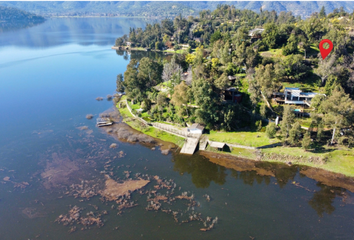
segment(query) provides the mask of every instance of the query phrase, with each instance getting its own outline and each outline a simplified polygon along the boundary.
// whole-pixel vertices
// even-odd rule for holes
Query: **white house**
[[[252,30],[251,29],[248,33],[248,37],[249,36],[252,38],[261,38],[261,35],[264,30],[265,29],[260,28],[256,28]]]
[[[301,104],[310,106],[310,103],[313,97],[314,98],[317,94],[318,96],[318,93],[310,92],[303,92],[298,88],[285,88],[284,91],[284,99],[286,104]]]
[[[189,127],[187,128],[188,132],[193,133],[202,134],[204,130],[204,126],[202,126],[202,125],[198,123],[195,123],[193,124]]]

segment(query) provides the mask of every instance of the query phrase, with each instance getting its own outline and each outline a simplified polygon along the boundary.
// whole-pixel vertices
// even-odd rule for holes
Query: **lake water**
[[[119,54],[110,49],[116,38],[129,33],[129,27],[144,27],[147,22],[141,19],[115,18],[87,18],[81,19],[52,19],[35,27],[5,32],[0,35],[0,208],[0,239],[198,239],[353,239],[354,230],[354,201],[351,192],[344,188],[327,186],[309,178],[311,170],[283,165],[235,160],[226,160],[216,157],[210,160],[199,154],[192,156],[179,155],[173,148],[168,155],[162,155],[158,146],[153,151],[149,145],[118,140],[95,126],[95,119],[102,112],[112,107],[112,101],[96,101],[95,98],[114,94],[116,75],[125,71],[130,57],[138,55]],[[176,195],[186,191],[189,197],[192,193],[198,206],[188,209],[186,200],[176,201],[162,207],[178,212],[178,224],[172,215],[161,211],[146,211],[147,196],[134,192],[131,197],[140,205],[125,210],[118,216],[115,202],[102,202],[99,195],[89,199],[72,196],[71,185],[87,181],[101,183],[106,179],[102,171],[110,172],[112,178],[124,180],[127,170],[132,177],[137,173],[173,180],[176,185]],[[82,216],[91,211],[96,214],[105,210],[109,213],[101,216],[104,226],[98,227],[94,225],[82,230],[83,226],[77,223],[67,226],[55,222],[59,215],[65,215],[75,205],[83,209]],[[219,219],[214,228],[206,232],[199,231],[205,226],[199,221],[181,223],[192,215],[200,213],[205,220],[207,216]],[[94,119],[88,121],[85,114],[94,114]],[[77,226],[76,232],[68,233],[73,226]],[[117,148],[108,148],[113,143],[118,143]],[[145,189],[155,189],[152,182]],[[209,195],[211,200],[207,201],[205,195]]]

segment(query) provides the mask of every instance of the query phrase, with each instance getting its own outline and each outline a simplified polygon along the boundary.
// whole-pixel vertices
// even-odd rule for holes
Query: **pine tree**
[[[320,11],[319,16],[321,18],[327,17],[326,16],[325,8],[323,5]]]
[[[291,145],[295,145],[295,146],[299,143],[301,132],[301,127],[299,123],[300,122],[296,122],[292,127],[290,131],[289,132],[289,141]]]
[[[124,87],[123,76],[122,74],[118,74],[117,76],[116,85],[117,86],[116,91],[122,93],[123,93],[125,88]]]
[[[310,133],[307,131],[304,136],[302,140],[302,148],[304,148],[306,150],[310,149],[312,144]]]
[[[268,138],[274,138],[276,134],[276,127],[275,123],[271,123],[267,125],[266,130],[266,134]]]
[[[294,123],[294,114],[292,109],[289,105],[285,105],[284,108],[282,120],[281,125],[281,130],[283,137],[283,143],[285,143],[289,135],[289,132],[293,123]]]

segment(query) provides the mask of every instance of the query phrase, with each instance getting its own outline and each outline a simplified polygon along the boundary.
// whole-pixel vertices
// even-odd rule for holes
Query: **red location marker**
[[[329,39],[325,39],[321,41],[319,45],[319,47],[323,60],[327,57],[332,50],[333,48],[333,44]],[[327,49],[323,48],[323,44],[326,43],[330,44],[329,45],[329,48]]]

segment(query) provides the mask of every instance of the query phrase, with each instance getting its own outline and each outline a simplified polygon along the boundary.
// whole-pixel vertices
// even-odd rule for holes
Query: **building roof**
[[[229,91],[234,92],[238,90],[234,87],[230,87],[225,90],[227,91]]]
[[[196,123],[192,124],[189,128],[190,129],[195,129],[204,130],[204,126],[198,123]]]
[[[214,148],[225,148],[223,147],[227,144],[220,142],[209,142],[209,145]]]
[[[249,31],[248,35],[252,37],[257,34],[260,34],[265,30],[261,28],[256,28],[254,29]]]
[[[290,93],[294,96],[302,97],[300,96],[307,97],[313,97],[319,93],[309,92],[303,92],[298,88],[287,88],[287,86],[284,90],[285,93],[285,91],[290,92],[292,92]]]

